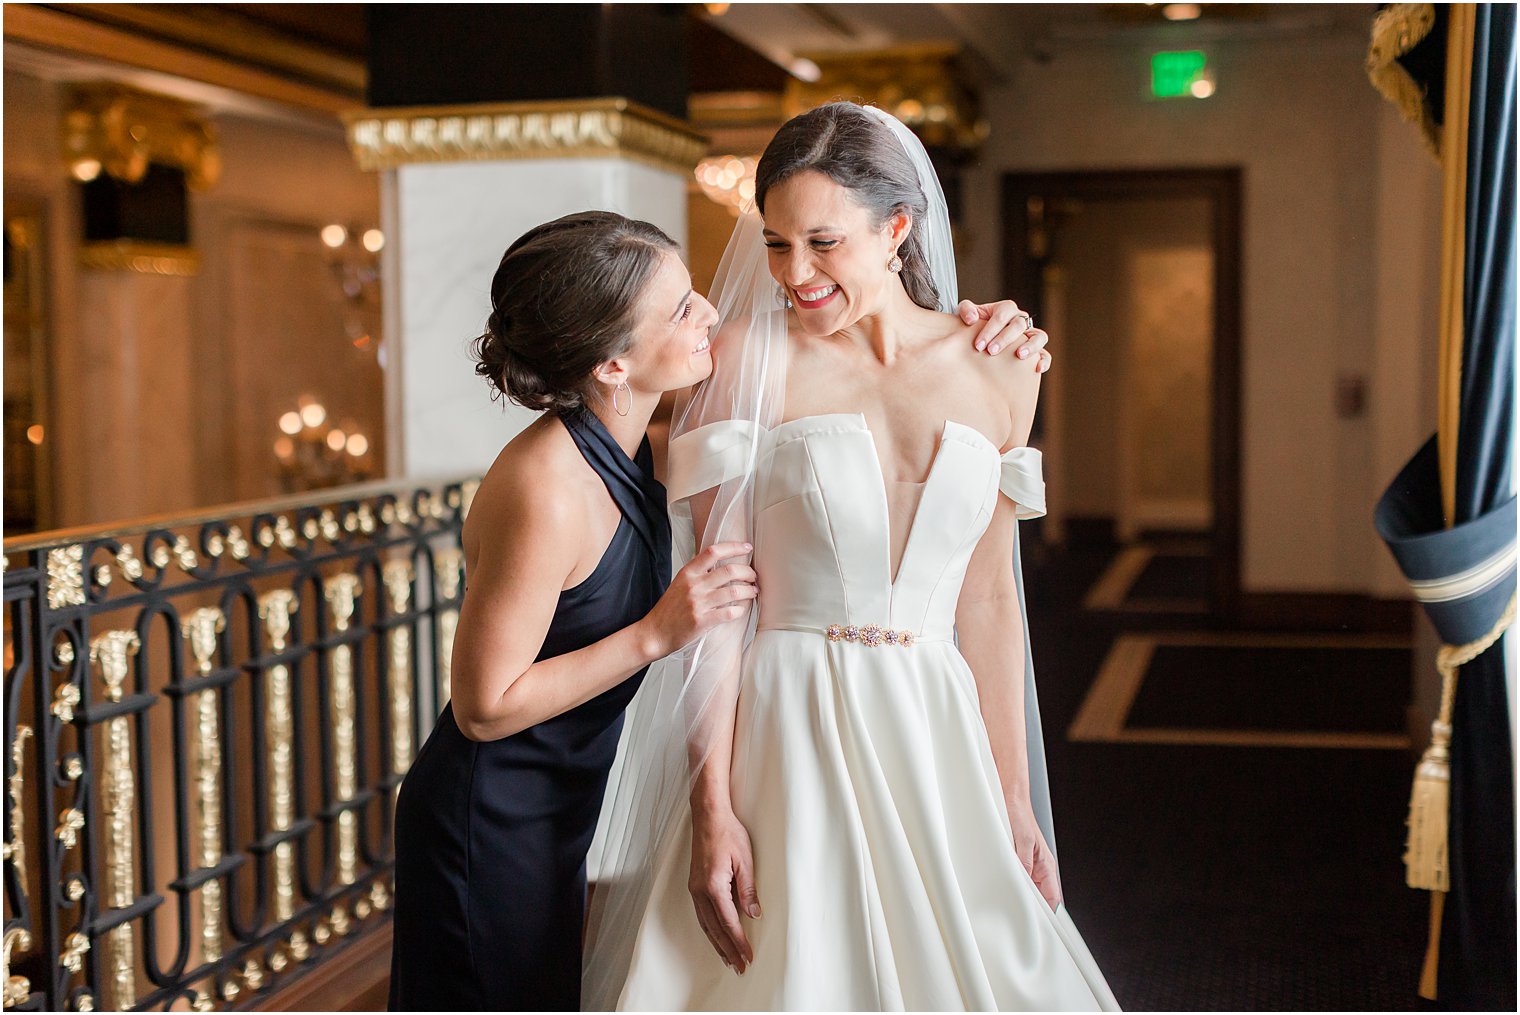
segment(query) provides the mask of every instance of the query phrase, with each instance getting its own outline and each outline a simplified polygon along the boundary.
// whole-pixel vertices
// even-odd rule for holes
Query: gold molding
[[[187,187],[196,191],[208,189],[220,176],[221,160],[216,131],[202,109],[183,100],[111,82],[90,82],[69,86],[60,129],[61,155],[66,166],[81,180],[92,180],[102,173],[128,183],[140,183],[151,163],[182,169]]]
[[[689,174],[708,149],[707,139],[682,121],[621,98],[383,108],[343,114],[351,150],[363,170],[384,170],[417,163],[554,158],[624,158],[683,175]]]
[[[195,276],[200,270],[200,257],[197,251],[187,246],[151,243],[126,239],[86,243],[81,246],[79,254],[79,265],[85,269],[111,271],[130,271],[146,274],[170,276]]]

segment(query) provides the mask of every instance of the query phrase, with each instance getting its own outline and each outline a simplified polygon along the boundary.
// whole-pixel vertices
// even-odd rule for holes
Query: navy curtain
[[[1443,161],[1466,156],[1460,354],[1453,517],[1445,518],[1437,439],[1433,437],[1392,483],[1377,507],[1376,524],[1445,645],[1463,646],[1487,639],[1515,596],[1516,499],[1513,494],[1516,262],[1516,98],[1515,5],[1475,5],[1466,152],[1442,150]],[[1514,796],[1509,700],[1502,641],[1459,669],[1452,719],[1447,847],[1450,890],[1444,895],[1435,981],[1434,998],[1442,1009],[1516,1010],[1516,909]],[[1402,5],[1388,13],[1382,37],[1374,29],[1374,83],[1403,106],[1419,94],[1419,108],[1405,110],[1420,120],[1428,135],[1454,137],[1453,124],[1442,124],[1442,102],[1431,101],[1447,84],[1446,39],[1454,7]],[[1377,78],[1389,55],[1409,74],[1413,90]]]
[[[1477,5],[1468,133],[1463,325],[1464,332],[1454,525],[1473,522],[1511,502],[1515,381],[1516,217],[1516,7],[1510,4]],[[1510,715],[1502,645],[1497,645],[1460,670],[1454,707],[1449,838],[1451,887],[1442,925],[1437,1001],[1443,1008],[1516,1010],[1516,925],[1515,835]]]

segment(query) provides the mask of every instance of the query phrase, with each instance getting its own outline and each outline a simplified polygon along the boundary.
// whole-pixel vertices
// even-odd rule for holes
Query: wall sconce
[[[333,424],[324,405],[309,396],[303,396],[295,409],[283,413],[278,420],[279,435],[272,444],[282,485],[287,492],[301,492],[362,481],[375,475],[376,464],[369,438],[351,421]]]
[[[378,338],[381,303],[379,290],[380,276],[379,254],[387,241],[379,228],[368,228],[332,223],[320,229],[320,238],[328,254],[328,261],[341,296],[345,333],[349,342],[360,350],[375,352],[384,366],[383,353]]]

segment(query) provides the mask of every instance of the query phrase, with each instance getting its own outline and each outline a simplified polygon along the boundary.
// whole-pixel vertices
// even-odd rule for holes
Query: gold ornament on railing
[[[100,775],[106,834],[105,903],[111,908],[124,908],[135,902],[135,786],[132,759],[131,719],[119,715],[106,723],[105,767]],[[104,633],[91,640],[91,660],[98,668],[108,701],[121,702],[132,658],[140,649],[140,639],[134,631],[115,630]],[[133,926],[129,920],[107,932],[106,953],[109,963],[110,1007],[123,1011],[135,1005],[136,991]]]
[[[388,687],[390,704],[391,770],[394,775],[401,776],[405,774],[412,760],[413,703],[411,669],[411,629],[404,623],[397,623],[387,634],[389,654]],[[399,617],[407,612],[411,596],[411,585],[414,575],[410,561],[400,560],[386,563],[382,576],[389,596],[392,615]]]
[[[201,868],[213,868],[222,861],[222,800],[221,791],[222,749],[220,734],[218,690],[208,687],[195,695],[195,752],[193,756],[199,832],[196,860]],[[220,634],[225,628],[225,617],[220,609],[202,607],[191,614],[184,624],[184,637],[188,640],[199,677],[208,677],[212,672]],[[216,963],[223,956],[223,885],[220,878],[212,878],[201,886],[201,938],[203,960]]]
[[[288,831],[295,819],[294,726],[290,669],[284,662],[269,666],[266,676],[266,722],[270,821],[273,832]],[[259,597],[259,614],[269,638],[271,655],[286,651],[292,616],[298,608],[298,601],[292,590],[279,589]],[[287,839],[277,844],[273,849],[275,919],[281,923],[294,917],[296,894],[295,845]]]
[[[436,659],[438,678],[438,699],[434,705],[440,713],[451,697],[451,663],[453,646],[459,618],[459,607],[450,606],[438,612],[438,641]],[[452,600],[458,596],[463,575],[463,553],[455,547],[436,552],[435,559],[437,593],[441,599]]]
[[[331,666],[329,687],[335,772],[334,787],[337,802],[341,804],[353,799],[358,789],[356,745],[356,705],[352,646],[344,642],[333,646],[329,657]],[[331,611],[334,633],[340,636],[349,629],[356,607],[356,599],[362,590],[361,580],[354,573],[344,573],[335,576],[327,582],[325,593]],[[343,884],[353,884],[357,879],[358,851],[358,816],[352,809],[344,809],[337,818],[338,881]]]
[[[32,727],[18,723],[10,748],[12,770],[7,780],[7,790],[11,803],[11,812],[9,825],[10,839],[4,843],[4,858],[13,865],[21,891],[25,894],[28,884],[26,850],[24,791],[25,742],[33,733]]]

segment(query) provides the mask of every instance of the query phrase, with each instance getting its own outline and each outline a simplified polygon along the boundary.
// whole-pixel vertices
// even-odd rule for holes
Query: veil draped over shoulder
[[[680,830],[692,783],[724,723],[733,721],[743,651],[754,634],[754,609],[748,617],[715,628],[688,647],[651,667],[629,711],[587,866],[593,889],[587,934],[582,1003],[583,1010],[611,1010],[617,1006],[664,843]],[[720,541],[750,541],[753,479],[769,431],[782,421],[788,353],[787,316],[780,289],[769,274],[759,215],[751,211],[741,216],[720,263],[711,297],[720,317],[714,332],[714,372],[677,405],[670,440],[668,488],[676,568],[684,564],[699,549]],[[942,189],[923,145],[904,124],[876,107],[862,107],[894,133],[911,157],[927,202],[927,214],[913,226],[930,267],[942,312],[953,312],[959,298],[948,211]],[[1035,816],[1053,853],[1056,842],[1025,613],[1025,709],[1031,792]],[[693,502],[709,510],[703,532],[694,531]],[[1013,563],[1022,610],[1024,589],[1016,538]]]

